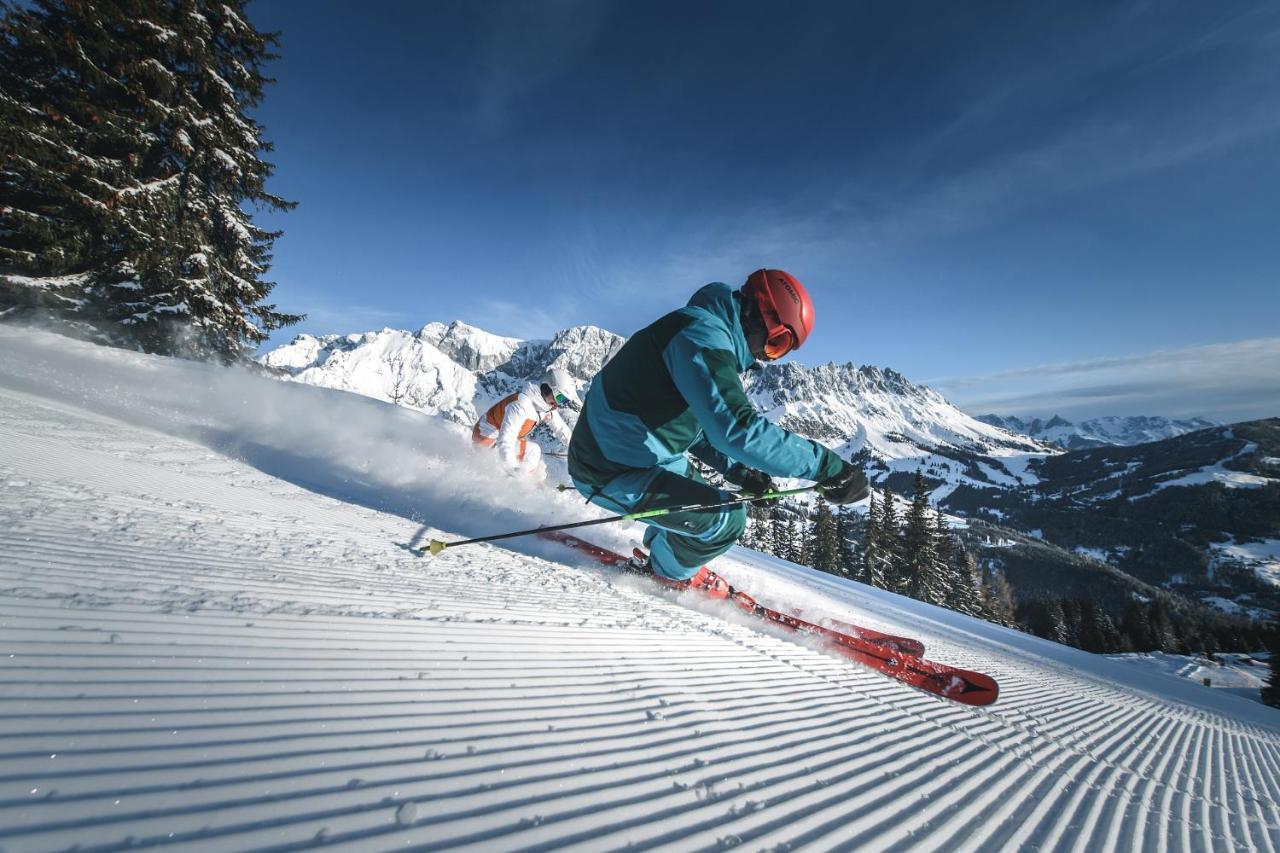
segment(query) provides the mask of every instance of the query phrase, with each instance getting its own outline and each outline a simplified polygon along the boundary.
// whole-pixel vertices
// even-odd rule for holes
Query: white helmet
[[[580,408],[581,402],[578,394],[576,382],[570,374],[562,368],[555,368],[547,372],[542,381],[540,389],[544,395],[552,397],[560,405],[575,409]]]

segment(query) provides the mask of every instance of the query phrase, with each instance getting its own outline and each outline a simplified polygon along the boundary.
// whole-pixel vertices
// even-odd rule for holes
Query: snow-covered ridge
[[[1074,423],[1056,415],[1046,420],[993,414],[978,415],[976,420],[1016,433],[1028,436],[1069,449],[1081,449],[1106,446],[1129,446],[1176,437],[1191,432],[1216,426],[1214,422],[1202,418],[1176,419],[1160,416],[1110,416],[1089,419]]]
[[[1054,450],[1038,441],[991,426],[965,414],[932,389],[916,384],[889,368],[830,363],[810,368],[791,361],[749,373],[744,382],[755,404],[768,417],[791,430],[825,443],[847,458],[859,454],[878,477],[924,468],[951,486],[961,483],[990,487],[1035,482],[1026,464]],[[527,341],[495,335],[457,320],[450,324],[430,323],[416,333],[391,329],[354,335],[304,336],[261,357],[259,362],[309,384],[351,391],[443,417],[453,423],[469,427],[491,402],[552,367],[562,367],[586,385],[626,339],[594,326],[578,326],[559,332],[549,341]]]
[[[304,383],[356,393],[441,417],[454,424],[470,427],[489,404],[555,367],[563,368],[585,385],[625,340],[597,327],[581,326],[558,332],[553,339],[528,341],[495,335],[457,320],[450,324],[431,322],[416,333],[388,328],[361,334],[314,336],[301,334],[290,343],[263,355],[258,362]]]
[[[912,446],[957,447],[979,451],[1045,452],[1045,448],[1036,441],[987,425],[961,411],[932,389],[912,382],[892,369],[831,363],[809,368],[793,363],[766,366],[756,375],[748,375],[747,386],[758,405],[782,424],[816,438],[844,441],[853,452],[869,445],[892,459],[912,455]]]

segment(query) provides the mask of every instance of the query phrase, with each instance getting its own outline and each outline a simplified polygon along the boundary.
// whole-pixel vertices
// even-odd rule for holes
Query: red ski
[[[907,656],[922,657],[925,653],[925,645],[920,641],[915,639],[886,634],[878,631],[839,620],[823,617],[818,624],[822,627],[866,641],[875,645],[893,650]],[[807,619],[802,611],[793,609],[789,612],[789,616],[802,620]]]
[[[823,638],[831,650],[898,680],[939,696],[966,704],[980,706],[992,704],[998,698],[998,685],[990,676],[921,658],[924,646],[917,641],[885,634],[846,623],[837,623],[845,630],[836,630],[762,605],[749,595],[719,578],[714,591],[687,587],[717,598],[727,598],[746,611],[766,621],[800,633]],[[539,533],[542,538],[560,543],[609,566],[627,563],[629,558],[562,532]],[[660,577],[648,575],[661,584]]]

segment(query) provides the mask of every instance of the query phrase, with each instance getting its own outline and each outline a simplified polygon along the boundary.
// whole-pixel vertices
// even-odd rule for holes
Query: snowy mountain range
[[[752,401],[769,419],[830,446],[847,459],[856,456],[877,476],[908,475],[922,466],[950,486],[965,484],[983,487],[1010,486],[1035,482],[1026,465],[1058,449],[970,417],[927,386],[915,385],[894,370],[868,366],[826,364],[810,368],[794,363],[766,365],[743,379]],[[452,324],[430,323],[416,333],[391,329],[354,335],[301,336],[259,358],[262,365],[309,384],[350,391],[436,415],[468,429],[492,402],[554,367],[562,367],[585,386],[626,339],[595,326],[578,326],[559,332],[550,340],[523,340],[499,336],[455,320]]]
[[[578,326],[559,332],[550,340],[525,341],[496,335],[455,320],[452,324],[430,323],[417,332],[388,329],[360,334],[322,336],[303,335],[259,358],[261,364],[307,384],[349,391],[437,416],[468,430],[489,405],[529,381],[538,380],[549,368],[562,367],[585,386],[626,339],[593,326]]]
[[[1204,418],[1176,419],[1159,416],[1100,417],[1074,423],[1056,415],[1046,420],[993,414],[977,415],[977,420],[1011,432],[1024,435],[1071,450],[1110,446],[1131,446],[1175,437],[1218,425]]]

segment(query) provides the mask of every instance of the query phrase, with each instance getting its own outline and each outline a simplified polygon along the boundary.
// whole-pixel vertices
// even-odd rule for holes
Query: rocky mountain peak
[[[588,383],[625,342],[625,338],[598,327],[587,325],[580,325],[558,332],[549,344],[547,350],[548,360],[545,368],[563,368],[576,378]]]
[[[469,370],[484,371],[492,370],[509,360],[521,343],[520,339],[498,336],[469,325],[459,320],[455,320],[447,326],[441,323],[430,323],[417,334],[418,338],[431,344],[455,362]]]

